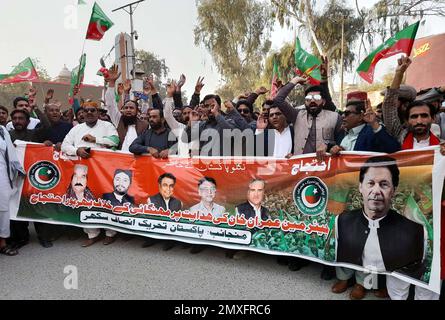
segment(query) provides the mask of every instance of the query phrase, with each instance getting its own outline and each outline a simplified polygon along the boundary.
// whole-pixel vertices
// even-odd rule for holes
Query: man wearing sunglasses
[[[342,120],[340,115],[336,112],[324,109],[327,96],[324,87],[318,86],[311,86],[305,90],[305,109],[296,109],[289,104],[285,99],[296,85],[306,83],[307,79],[302,77],[297,76],[284,86],[280,90],[274,100],[274,105],[278,107],[285,116],[288,122],[293,124],[295,129],[294,138],[294,155],[313,153],[317,152],[317,156],[323,157],[324,153],[328,150],[328,146],[335,145],[342,135],[343,131],[341,127]]]
[[[72,128],[66,136],[62,144],[62,151],[68,155],[73,156],[77,155],[82,158],[86,159],[90,157],[89,148],[108,148],[117,147],[119,143],[119,140],[117,131],[113,124],[105,121],[99,120],[99,113],[98,104],[94,102],[86,102],[83,107],[85,115],[85,122]]]
[[[85,122],[72,128],[66,136],[62,144],[62,152],[72,156],[78,156],[84,159],[90,158],[90,148],[97,148],[101,149],[108,148],[117,147],[119,143],[119,139],[117,131],[113,124],[105,121],[99,120],[99,105],[95,102],[85,102],[83,108],[85,115]],[[83,231],[88,234],[88,239],[81,245],[84,247],[88,247],[97,242],[100,238],[100,229],[92,228],[86,229]],[[114,241],[113,237],[116,235],[116,231],[112,230],[106,230],[106,237],[103,244],[108,244]]]
[[[340,151],[367,151],[389,153],[393,153],[400,150],[400,145],[395,138],[388,134],[384,126],[380,125],[376,114],[372,109],[369,100],[367,100],[367,93],[358,91],[347,94],[347,100],[346,109],[342,115],[343,119],[342,123],[343,127],[346,131],[346,134],[339,145],[334,146],[328,151],[333,155],[338,155]]]
[[[273,105],[268,111],[268,115],[267,119],[264,115],[260,115],[257,121],[255,135],[260,135],[264,134],[264,140],[258,140],[260,141],[264,141],[265,155],[277,158],[291,157],[293,153],[294,137],[294,128],[288,124],[286,118],[279,108]],[[270,131],[266,129],[270,127]]]
[[[285,100],[296,85],[302,85],[307,82],[307,78],[297,76],[281,88],[273,101],[274,106],[277,106],[286,118],[288,123],[293,124],[294,131],[293,154],[298,155],[312,153],[316,153],[319,159],[323,158],[329,146],[334,146],[343,134],[343,130],[341,126],[342,120],[340,115],[336,112],[329,110],[333,105],[330,101],[330,96],[325,84],[321,86],[311,86],[305,90],[305,109],[296,109]],[[330,280],[335,277],[335,269],[324,265],[321,275],[321,279]],[[294,263],[295,271],[307,264],[306,260],[299,259]],[[324,58],[323,71],[324,79],[327,79],[327,62]]]

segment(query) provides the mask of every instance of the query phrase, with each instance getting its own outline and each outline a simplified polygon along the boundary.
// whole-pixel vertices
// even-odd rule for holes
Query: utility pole
[[[342,24],[341,51],[341,70],[340,97],[340,109],[343,110],[344,106],[344,23],[345,19],[346,18],[342,17]]]
[[[144,0],[141,0],[134,2],[121,7],[117,8],[111,11],[114,12],[119,10],[123,10],[126,12],[130,15],[131,38],[132,50],[132,54],[131,56],[133,68],[131,72],[133,79],[135,78],[135,70],[136,66],[135,51],[134,41],[135,35],[137,38],[137,33],[134,29],[133,19],[133,15],[139,3],[146,1]],[[129,7],[129,11],[126,10],[127,7]],[[135,5],[135,7],[132,6]]]

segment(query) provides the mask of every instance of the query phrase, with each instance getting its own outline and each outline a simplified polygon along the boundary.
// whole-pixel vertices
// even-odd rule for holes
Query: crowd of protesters
[[[217,94],[209,94],[201,98],[201,92],[204,86],[203,78],[199,78],[189,105],[183,105],[181,89],[185,82],[185,76],[167,85],[167,97],[162,100],[152,78],[144,78],[144,96],[151,99],[131,99],[131,81],[118,82],[120,75],[116,66],[111,67],[105,79],[107,84],[103,102],[79,99],[79,86],[74,89],[74,102],[71,108],[62,112],[61,104],[53,101],[53,89],[47,92],[43,107],[36,106],[36,91],[32,87],[26,97],[18,97],[12,102],[13,110],[10,115],[7,108],[0,106],[0,253],[11,256],[18,254],[18,250],[29,242],[29,222],[9,220],[8,203],[17,176],[25,173],[17,158],[14,146],[14,140],[42,143],[66,154],[88,159],[92,148],[104,148],[129,152],[136,155],[145,154],[164,159],[174,154],[184,157],[196,155],[213,156],[257,156],[279,158],[288,158],[298,155],[315,153],[320,160],[329,155],[335,156],[344,151],[367,151],[389,153],[438,145],[445,156],[445,144],[441,144],[445,136],[445,114],[443,110],[445,87],[434,88],[419,95],[412,86],[402,84],[403,77],[412,62],[407,56],[398,60],[393,82],[385,91],[383,103],[373,108],[364,91],[348,93],[345,111],[340,111],[333,102],[328,87],[328,67],[326,58],[320,68],[322,79],[319,85],[307,85],[307,78],[298,76],[279,86],[276,96],[267,95],[269,90],[262,87],[253,92],[223,102]],[[325,280],[338,279],[331,290],[336,293],[343,293],[351,287],[350,299],[362,299],[366,294],[363,273],[345,268],[336,268],[324,266],[321,276]],[[39,242],[44,247],[50,247],[60,234],[67,232],[75,238],[76,228],[34,223]],[[295,272],[308,264],[306,259],[279,257],[277,261]],[[304,86],[304,106],[292,106],[287,96],[297,87]],[[83,248],[92,245],[100,239],[101,229],[84,229],[87,238],[82,244]],[[438,299],[439,295],[425,289],[415,287],[416,298]],[[106,229],[103,244],[108,245],[115,241],[116,231]],[[381,284],[375,295],[382,298],[389,296],[385,284]],[[407,293],[397,294],[390,292],[391,299],[406,299]],[[266,96],[261,106],[255,107],[255,103],[260,95]],[[164,249],[168,250],[176,244],[171,241],[164,241]],[[197,253],[203,250],[203,246],[193,246],[191,252]],[[150,246],[159,240],[148,239],[143,247]],[[228,251],[227,257],[237,258],[237,252]],[[403,286],[406,292],[409,286]]]

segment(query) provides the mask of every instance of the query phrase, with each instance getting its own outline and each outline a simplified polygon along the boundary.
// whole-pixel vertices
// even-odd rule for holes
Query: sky
[[[51,77],[56,77],[65,64],[70,70],[77,65],[83,46],[87,56],[85,83],[92,84],[102,84],[102,79],[96,74],[100,67],[99,59],[108,53],[114,44],[115,36],[121,32],[130,32],[130,22],[129,15],[123,11],[111,12],[111,10],[136,0],[98,0],[99,4],[114,24],[101,41],[84,40],[94,0],[84,0],[88,5],[77,6],[77,0],[0,0],[0,28],[1,32],[0,45],[1,50],[0,73],[9,73],[15,65],[27,57],[38,58]],[[135,42],[136,48],[149,51],[164,59],[170,70],[169,78],[178,78],[182,72],[188,77],[184,88],[190,98],[198,76],[205,76],[204,94],[212,92],[221,84],[221,78],[209,54],[205,48],[194,45],[193,31],[197,22],[196,0],[147,0],[138,6],[134,15],[134,24],[140,38]],[[281,28],[276,24],[271,35],[272,49],[277,50],[286,42],[293,42],[294,31]],[[419,29],[418,37],[445,32],[444,19],[428,19],[425,26]],[[387,68],[395,63],[389,61],[377,67],[376,74],[384,74]],[[359,5],[365,5],[371,2],[359,0]],[[345,81],[352,82],[353,76],[348,75]],[[112,59],[106,60],[108,66],[112,64]]]

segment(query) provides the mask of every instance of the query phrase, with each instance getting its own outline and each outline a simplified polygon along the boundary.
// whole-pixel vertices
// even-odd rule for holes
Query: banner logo
[[[36,162],[29,170],[28,177],[29,181],[32,186],[39,190],[48,190],[54,188],[59,183],[60,179],[60,172],[58,168],[53,163],[46,161]]]
[[[414,54],[413,58],[415,58],[424,54],[430,50],[431,50],[431,48],[430,43],[425,43],[425,44],[418,48],[414,48]]]
[[[309,177],[300,181],[296,186],[293,193],[294,199],[295,204],[301,213],[305,215],[309,215],[313,216],[318,215],[324,212],[326,208],[327,204],[328,195],[328,191],[327,187],[322,180],[317,177]]]

